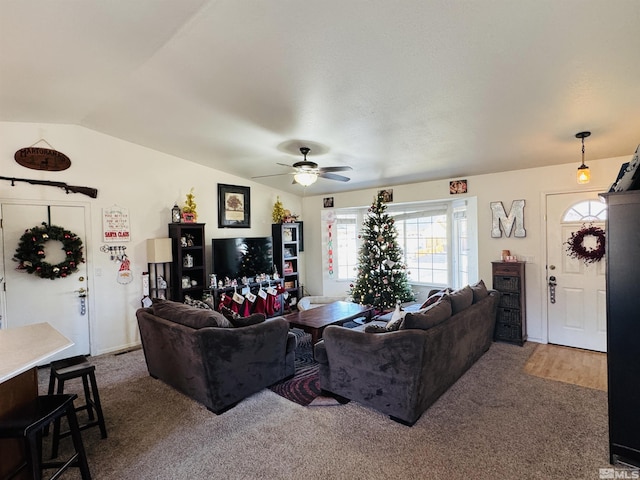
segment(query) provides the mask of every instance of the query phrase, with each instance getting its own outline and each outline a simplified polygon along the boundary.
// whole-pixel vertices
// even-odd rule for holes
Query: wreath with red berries
[[[567,251],[570,257],[582,260],[586,263],[594,263],[599,261],[605,256],[605,248],[606,242],[604,229],[592,225],[590,226],[585,226],[581,229],[573,233],[567,242]],[[591,236],[596,237],[596,244],[595,248],[588,248],[583,244],[586,236]]]
[[[47,224],[43,222],[41,226],[37,226],[27,230],[21,237],[13,259],[20,263],[16,270],[23,270],[30,274],[34,274],[42,278],[54,279],[66,277],[70,274],[76,272],[79,264],[84,262],[82,240],[75,234],[61,227]],[[62,249],[65,253],[65,260],[55,265],[45,261],[46,254],[43,246],[49,240],[60,241],[62,245]]]

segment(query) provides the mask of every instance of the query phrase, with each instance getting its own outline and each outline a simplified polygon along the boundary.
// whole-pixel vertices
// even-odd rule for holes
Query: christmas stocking
[[[254,312],[257,313],[261,313],[265,314],[266,312],[267,298],[268,296],[266,292],[261,288],[258,292],[256,300],[254,304]]]

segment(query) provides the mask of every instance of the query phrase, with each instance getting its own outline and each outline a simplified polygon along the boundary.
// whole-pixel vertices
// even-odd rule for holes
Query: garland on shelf
[[[599,227],[591,225],[592,226],[585,226],[581,229],[573,233],[566,243],[567,245],[567,252],[570,257],[582,260],[586,263],[594,263],[599,261],[605,256],[605,243],[606,245],[605,233],[603,229]],[[595,248],[591,249],[586,248],[584,244],[584,239],[588,236],[596,237],[597,242]]]
[[[78,270],[78,264],[84,262],[82,240],[75,234],[58,226],[48,225],[43,222],[41,226],[34,227],[25,231],[20,240],[13,260],[20,262],[16,270],[24,270],[28,273],[53,280],[57,278],[63,278]],[[63,245],[62,249],[66,255],[65,260],[55,265],[50,264],[44,260],[45,256],[44,244],[50,240],[60,241]]]

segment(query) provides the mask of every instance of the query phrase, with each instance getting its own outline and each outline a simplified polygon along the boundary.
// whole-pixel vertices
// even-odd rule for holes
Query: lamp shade
[[[154,239],[147,239],[147,259],[148,263],[169,263],[173,261],[172,248],[172,238],[156,238]]]
[[[300,184],[304,186],[308,186],[314,183],[317,179],[318,175],[312,172],[299,172],[294,175],[295,181]]]

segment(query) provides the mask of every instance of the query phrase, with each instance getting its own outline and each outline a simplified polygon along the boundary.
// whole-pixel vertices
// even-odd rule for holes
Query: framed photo
[[[386,203],[393,202],[393,189],[383,189],[385,190],[380,190],[378,191],[378,195],[382,197],[382,202]]]
[[[290,258],[295,256],[292,248],[285,247],[284,249],[283,247],[283,252],[284,258]]]
[[[182,213],[182,222],[185,223],[194,223],[195,221],[195,215],[192,213]]]
[[[218,184],[218,228],[250,228],[250,187],[237,186],[225,184]]]
[[[450,186],[450,194],[460,194],[467,193],[467,180],[465,179],[463,180],[457,180],[451,181],[449,182]]]
[[[323,200],[323,207],[326,208],[333,208],[334,206],[334,197],[324,197]]]

